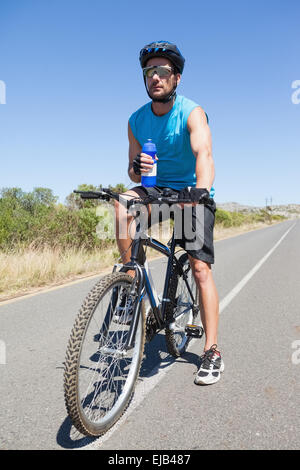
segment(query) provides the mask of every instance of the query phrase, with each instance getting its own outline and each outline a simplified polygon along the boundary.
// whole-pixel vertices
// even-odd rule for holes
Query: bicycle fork
[[[135,268],[136,274],[131,291],[129,295],[134,296],[133,311],[133,316],[131,321],[127,339],[124,348],[126,351],[133,348],[138,324],[140,317],[141,302],[145,294],[145,288],[144,275],[141,267],[136,263]]]
[[[164,252],[168,257],[168,262],[163,293],[163,297],[161,303],[161,309],[155,304],[155,300],[153,298],[152,288],[147,274],[145,271],[145,267],[140,265],[137,261],[138,257],[139,243],[134,243],[133,245],[131,261],[121,269],[126,271],[130,269],[134,269],[136,273],[134,284],[129,295],[134,295],[133,317],[131,322],[127,340],[125,346],[125,350],[133,348],[141,307],[141,303],[146,293],[149,295],[150,302],[156,321],[158,330],[162,329],[171,327],[165,323],[165,312],[167,304],[171,300],[168,298],[169,290],[169,285],[174,267],[174,257],[175,245],[176,245],[174,233],[173,234],[168,253]]]

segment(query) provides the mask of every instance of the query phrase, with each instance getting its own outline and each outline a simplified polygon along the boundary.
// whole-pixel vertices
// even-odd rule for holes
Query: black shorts
[[[199,204],[195,206],[186,206],[183,211],[179,206],[175,205],[174,210],[168,217],[174,218],[174,227],[176,244],[183,248],[193,258],[198,259],[210,264],[214,264],[214,251],[213,234],[215,219],[216,203],[212,205],[207,205]],[[162,194],[164,188],[156,186],[149,188],[139,186],[131,189],[138,193],[140,197],[149,194],[156,196]],[[152,205],[151,212],[160,210],[159,205]],[[159,222],[165,220],[165,216],[161,211],[159,214]],[[178,190],[168,188],[172,193],[178,194]],[[149,219],[149,226],[151,226],[151,222],[154,218]]]

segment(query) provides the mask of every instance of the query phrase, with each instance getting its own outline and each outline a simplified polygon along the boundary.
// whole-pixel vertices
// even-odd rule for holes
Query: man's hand
[[[190,205],[195,206],[202,201],[206,199],[209,199],[210,196],[208,190],[205,188],[186,187],[179,191],[178,198],[181,199],[185,199],[190,202],[188,203],[181,203],[179,204],[182,209],[186,205]]]
[[[132,164],[134,172],[136,175],[140,175],[147,172],[151,169],[153,165],[153,161],[152,157],[144,153],[141,153],[136,156],[133,160]],[[158,160],[157,156],[155,156],[155,159]]]

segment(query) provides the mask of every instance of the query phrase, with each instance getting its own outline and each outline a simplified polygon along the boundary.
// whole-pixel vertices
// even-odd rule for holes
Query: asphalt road
[[[0,417],[0,449],[164,449],[173,450],[210,449],[299,449],[300,412],[300,251],[300,220],[286,222],[215,243],[216,263],[213,268],[221,303],[219,335],[219,347],[224,358],[225,370],[220,381],[215,385],[203,387],[193,384],[199,354],[203,348],[203,340],[194,340],[185,356],[175,361],[167,355],[162,333],[147,345],[134,400],[124,417],[104,437],[97,439],[86,438],[73,431],[65,410],[63,394],[63,365],[66,346],[75,316],[85,296],[97,280],[91,279],[62,288],[0,304],[0,392],[1,396]],[[161,284],[165,266],[160,259],[151,263],[153,276]]]

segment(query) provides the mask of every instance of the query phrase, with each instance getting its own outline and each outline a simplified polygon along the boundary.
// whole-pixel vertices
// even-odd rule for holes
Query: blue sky
[[[159,2],[83,0],[0,0],[0,80],[6,84],[6,104],[0,104],[0,188],[17,186],[28,192],[38,186],[51,188],[61,201],[81,183],[112,185],[119,183],[130,184],[127,169],[128,150],[127,123],[131,113],[148,101],[139,67],[138,54],[142,46],[156,39],[168,40],[176,43],[186,59],[186,66],[178,92],[199,103],[209,114],[216,170],[215,189],[217,202],[235,201],[252,205],[264,205],[267,197],[275,204],[300,203],[300,104],[292,103],[292,83],[300,78],[299,59],[300,55],[299,0],[232,0]]]

